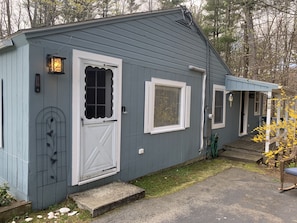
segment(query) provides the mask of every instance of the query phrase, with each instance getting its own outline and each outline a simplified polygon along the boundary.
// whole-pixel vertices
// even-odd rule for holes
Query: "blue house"
[[[51,27],[23,30],[0,42],[0,100],[0,183],[8,183],[12,193],[19,199],[31,201],[34,209],[41,209],[63,200],[67,195],[116,181],[128,181],[165,168],[186,162],[205,158],[209,145],[210,136],[215,133],[219,134],[218,147],[247,134],[258,125],[262,115],[261,100],[263,93],[269,96],[278,85],[234,77],[193,20],[191,13],[184,7],[170,10],[125,15]]]

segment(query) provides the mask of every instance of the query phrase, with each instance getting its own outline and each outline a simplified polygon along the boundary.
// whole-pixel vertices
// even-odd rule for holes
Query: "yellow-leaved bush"
[[[270,146],[270,151],[264,154],[266,159],[265,162],[271,165],[278,166],[279,160],[287,157],[291,154],[293,147],[297,145],[296,127],[297,113],[297,96],[289,97],[282,89],[280,98],[273,98],[272,100],[275,107],[273,110],[276,111],[279,107],[281,111],[281,118],[279,122],[273,121],[268,125],[264,122],[258,127],[253,130],[257,134],[251,139],[255,142],[266,142],[266,133],[268,129],[270,132],[270,139],[276,137],[275,143]]]

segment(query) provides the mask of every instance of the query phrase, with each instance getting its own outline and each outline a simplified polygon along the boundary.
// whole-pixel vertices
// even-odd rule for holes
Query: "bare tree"
[[[1,23],[0,32],[0,38],[2,38],[11,34],[12,32],[12,25],[11,20],[12,20],[11,16],[11,12],[12,8],[11,9],[11,4],[10,0],[2,0],[0,3],[0,8],[1,12],[0,19]]]
[[[56,21],[58,18],[60,11],[61,2],[58,0],[24,0],[23,3],[27,11],[31,27],[47,26],[51,26],[56,24]]]
[[[7,35],[11,35],[12,31],[11,18],[11,7],[10,0],[5,0],[6,10],[6,16],[7,20],[6,18],[7,26]]]
[[[4,6],[3,6],[4,4],[1,0],[0,3],[0,25],[1,23],[0,28],[0,39],[4,38],[5,34],[4,25],[3,27],[5,15],[6,14],[2,11],[4,10]]]
[[[248,67],[247,72],[248,73],[244,75],[247,77],[250,77],[254,79],[256,79],[258,75],[257,74],[257,67],[256,60],[257,62],[256,53],[257,51],[255,39],[255,32],[253,22],[253,12],[255,5],[255,4],[254,0],[245,0],[243,8],[244,13],[245,25],[245,36],[244,34],[245,40],[245,45],[246,49],[245,54],[246,52],[246,58],[248,58],[247,62],[246,67]]]
[[[135,2],[137,1],[133,0],[115,0],[115,4],[114,9],[115,15],[130,14],[138,11],[141,5]]]
[[[62,8],[60,16],[62,17],[63,23],[67,23],[81,21],[92,19],[96,17],[97,4],[98,4],[96,0],[63,0],[62,3]]]

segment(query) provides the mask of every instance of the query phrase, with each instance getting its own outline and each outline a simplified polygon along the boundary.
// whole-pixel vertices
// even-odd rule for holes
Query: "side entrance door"
[[[73,55],[73,107],[73,144],[73,173],[72,181],[73,185],[86,183],[115,174],[119,171],[120,163],[120,150],[121,106],[121,61],[120,59],[74,50]]]
[[[248,112],[249,96],[249,92],[248,92],[244,91],[246,92],[241,92],[240,104],[240,108],[239,127],[239,136],[247,135],[248,121]]]

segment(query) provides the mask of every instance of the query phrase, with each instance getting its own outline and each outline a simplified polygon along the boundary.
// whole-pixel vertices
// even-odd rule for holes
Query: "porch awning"
[[[281,88],[278,84],[271,83],[262,81],[253,80],[245,78],[233,76],[231,75],[226,75],[225,82],[225,86],[227,91],[253,91],[268,92],[272,92],[273,90],[277,90]]]

